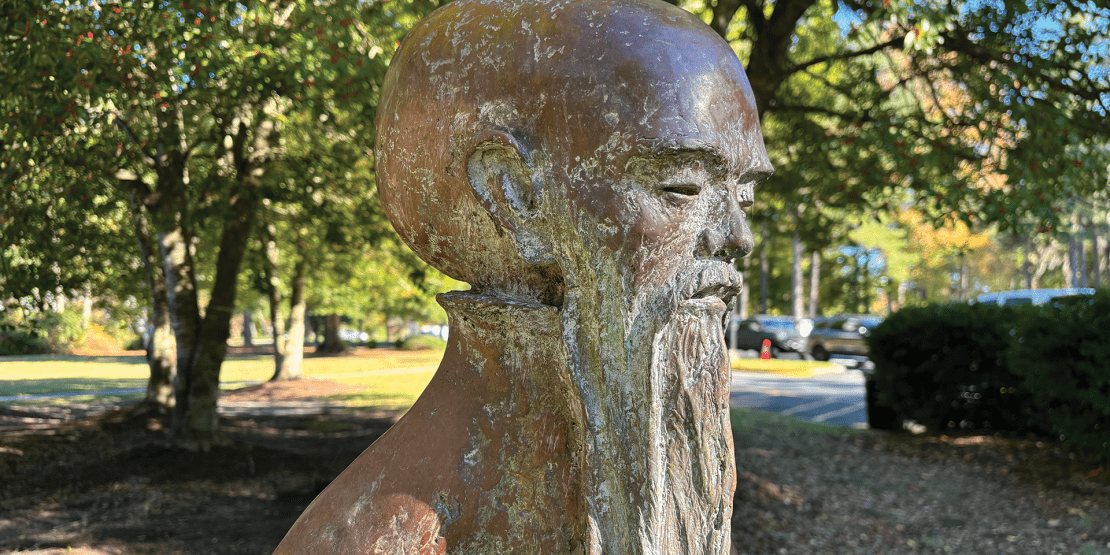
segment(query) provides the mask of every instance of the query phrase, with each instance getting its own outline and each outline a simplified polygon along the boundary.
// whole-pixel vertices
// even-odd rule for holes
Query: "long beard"
[[[730,373],[720,315],[705,308],[704,302],[678,302],[674,296],[641,294],[639,298],[659,300],[652,308],[634,303],[630,322],[611,317],[609,326],[599,323],[599,344],[579,344],[572,368],[585,408],[587,431],[584,475],[588,502],[591,554],[638,554],[667,555],[687,553],[722,555],[728,553],[735,470],[728,406]]]
[[[730,368],[720,320],[706,311],[683,305],[657,334],[653,345],[652,374],[661,377],[662,393],[661,410],[654,425],[661,433],[662,449],[652,454],[652,507],[659,522],[643,531],[654,543],[653,553],[727,553],[729,548],[732,499],[735,487],[735,463],[728,406],[730,379]]]

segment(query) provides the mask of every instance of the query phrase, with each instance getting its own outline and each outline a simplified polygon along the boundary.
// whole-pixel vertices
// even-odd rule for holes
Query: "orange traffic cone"
[[[764,339],[762,343],[760,354],[760,358],[766,360],[771,358],[771,341],[768,339]]]

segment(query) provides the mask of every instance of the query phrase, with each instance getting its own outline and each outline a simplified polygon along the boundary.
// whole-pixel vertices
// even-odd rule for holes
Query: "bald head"
[[[727,43],[691,14],[658,0],[459,0],[439,9],[410,33],[393,59],[378,108],[377,169],[380,195],[388,217],[404,239],[425,261],[476,288],[555,302],[564,278],[543,237],[521,232],[532,219],[543,218],[553,196],[571,196],[578,207],[605,200],[607,184],[625,173],[636,158],[699,151],[714,159],[722,178],[737,180],[769,172],[753,97],[741,65]],[[514,182],[508,193],[498,189],[497,182]]]

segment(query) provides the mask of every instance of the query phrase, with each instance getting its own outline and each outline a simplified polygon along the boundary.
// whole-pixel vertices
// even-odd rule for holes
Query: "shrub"
[[[1064,439],[1092,450],[1105,457],[1110,457],[1110,291],[1101,288],[1093,296],[1054,301],[1045,307],[1040,317],[1023,322],[1017,331],[1009,353],[1009,365],[1022,380],[1022,386],[1029,392],[1037,421],[1041,426]]]
[[[55,352],[64,352],[71,349],[79,344],[85,333],[82,323],[82,316],[75,312],[46,312],[34,323],[35,327],[43,332]]]
[[[103,352],[118,351],[121,349],[119,341],[112,335],[105,330],[99,323],[91,322],[85,332],[77,346],[77,350],[85,352]]]
[[[1029,307],[1003,307],[991,305],[951,303],[903,309],[887,318],[873,330],[868,341],[875,370],[871,377],[874,401],[886,410],[889,418],[909,418],[935,431],[957,426],[961,428],[1027,430],[1029,421],[1029,395],[1021,389],[1021,379],[1008,369],[1006,354],[1013,332],[1020,321],[1033,317],[1036,309]]]
[[[446,348],[446,341],[437,336],[422,334],[418,334],[398,341],[396,345],[398,349],[407,350],[415,350],[434,349],[441,350]]]
[[[51,352],[51,345],[33,330],[20,329],[13,325],[5,324],[0,324],[0,356],[39,354],[46,354]]]

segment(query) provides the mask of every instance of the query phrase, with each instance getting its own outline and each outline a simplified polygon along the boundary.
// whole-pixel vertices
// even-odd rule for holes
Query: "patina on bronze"
[[[728,415],[729,368],[721,329],[728,307],[742,284],[731,260],[753,248],[743,209],[751,203],[754,184],[771,174],[750,86],[731,47],[695,17],[659,0],[458,0],[435,12],[408,35],[392,61],[378,109],[377,171],[381,199],[392,224],[416,253],[443,272],[473,285],[471,291],[440,296],[450,318],[451,336],[443,362],[427,389],[411,410],[331,484],[302,515],[275,553],[282,554],[430,553],[727,554],[735,471]]]

